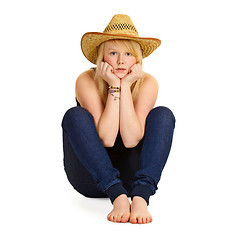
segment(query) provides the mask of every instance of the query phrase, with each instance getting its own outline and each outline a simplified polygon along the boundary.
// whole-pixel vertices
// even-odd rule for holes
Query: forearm
[[[99,136],[105,147],[111,147],[114,145],[119,129],[119,93],[114,93],[115,98],[116,97],[115,101],[113,96],[109,94],[107,100],[105,108],[100,119],[99,120],[97,129]]]
[[[122,82],[121,85],[121,94],[119,114],[120,114],[120,132],[123,142],[126,147],[133,147],[137,145],[138,143],[142,138],[144,134],[144,130],[136,114],[133,103],[132,98],[130,86],[126,83]]]

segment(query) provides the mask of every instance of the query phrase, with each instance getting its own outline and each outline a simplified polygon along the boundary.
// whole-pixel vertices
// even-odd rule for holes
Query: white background
[[[239,95],[240,65],[239,8],[237,1],[207,0],[195,1],[191,0],[141,1],[82,1],[78,0],[60,1],[30,1],[0,1],[0,114],[1,165],[0,170],[1,197],[0,201],[1,239],[82,239],[120,239],[124,238],[147,239],[150,235],[163,239],[202,239],[240,239],[239,226],[240,219],[239,174],[239,138],[240,132]],[[157,104],[169,107],[174,113],[177,121],[172,149],[157,192],[151,199],[149,209],[154,219],[153,223],[146,225],[118,224],[109,222],[105,219],[112,206],[108,199],[86,199],[73,190],[65,175],[62,164],[63,156],[62,150],[61,119],[66,110],[75,105],[74,93],[75,81],[79,74],[93,65],[86,60],[81,52],[80,45],[81,36],[88,31],[103,31],[113,15],[119,13],[129,14],[141,37],[156,37],[162,40],[161,46],[148,58],[144,62],[144,70],[155,76],[158,80],[160,88]]]

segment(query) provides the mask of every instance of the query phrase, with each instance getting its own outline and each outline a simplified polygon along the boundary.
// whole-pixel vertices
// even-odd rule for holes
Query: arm
[[[154,106],[157,98],[158,90],[158,84],[156,79],[149,74],[145,74],[144,79],[138,94],[137,98],[133,104],[130,87],[131,85],[131,81],[126,81],[122,78],[121,85],[121,90],[120,113],[120,130],[121,136],[125,146],[130,148],[131,147],[135,147],[138,143],[143,137],[145,132],[145,124],[147,115]]]
[[[119,100],[114,100],[114,98],[112,95],[108,94],[107,102],[106,103],[105,108],[100,119],[97,127],[98,133],[105,147],[112,147],[114,144],[118,133],[119,127]],[[115,97],[119,97],[119,93],[114,93]]]
[[[92,70],[88,70],[79,76],[76,82],[76,96],[82,107],[86,109],[91,113],[94,118],[94,122],[99,136],[105,147],[109,147],[113,146],[119,129],[119,100],[114,100],[113,96],[109,95],[105,107],[104,106],[100,97],[98,91],[97,87],[93,79],[94,77],[94,73]],[[114,93],[116,96],[120,93]]]

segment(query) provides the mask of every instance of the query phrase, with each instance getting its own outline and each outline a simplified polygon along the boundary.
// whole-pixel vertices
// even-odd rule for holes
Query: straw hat
[[[139,43],[141,47],[142,51],[143,58],[149,56],[156,48],[160,46],[161,40],[154,38],[140,38],[138,33],[129,16],[121,14],[117,14],[119,15],[114,15],[110,22],[103,32],[104,33],[96,32],[88,32],[83,35],[81,41],[81,48],[84,55],[89,61],[95,64],[97,59],[97,47],[102,43],[109,40],[116,39],[126,39],[133,40]]]

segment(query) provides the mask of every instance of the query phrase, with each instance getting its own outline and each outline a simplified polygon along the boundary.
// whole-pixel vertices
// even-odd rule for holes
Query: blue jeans
[[[123,143],[119,133],[113,147],[104,147],[97,133],[93,117],[88,111],[80,106],[76,106],[68,110],[64,116],[62,121],[63,135],[64,167],[69,181],[78,192],[87,197],[109,197],[112,203],[120,194],[127,194],[129,197],[142,196],[148,204],[150,196],[156,192],[158,183],[160,179],[162,171],[166,163],[171,147],[175,123],[175,118],[171,110],[165,107],[157,107],[151,110],[146,119],[145,135],[135,148],[126,148]]]

